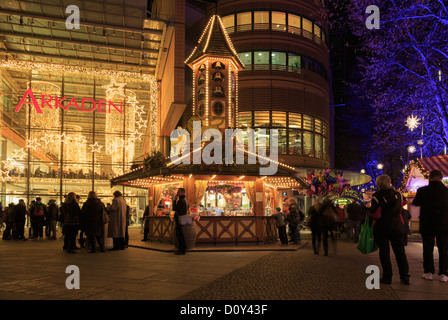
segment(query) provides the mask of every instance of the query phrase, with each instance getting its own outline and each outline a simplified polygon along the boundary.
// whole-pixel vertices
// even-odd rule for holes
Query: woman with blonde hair
[[[388,175],[380,175],[376,180],[379,190],[373,195],[370,210],[370,216],[374,221],[374,238],[379,250],[380,261],[383,269],[383,275],[380,282],[384,284],[391,284],[392,280],[392,266],[390,256],[390,245],[394,253],[398,266],[401,282],[402,284],[409,285],[409,268],[407,258],[405,253],[404,238],[405,229],[403,219],[401,213],[402,206],[401,201],[401,194],[392,188],[391,180]]]

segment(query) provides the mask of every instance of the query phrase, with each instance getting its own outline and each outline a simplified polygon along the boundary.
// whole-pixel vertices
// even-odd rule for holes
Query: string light
[[[93,68],[60,64],[46,63],[42,63],[9,59],[0,62],[0,67],[16,70],[24,71],[35,70],[44,73],[54,74],[59,73],[72,74],[76,74],[105,77],[105,76],[130,79],[128,81],[143,82],[151,82],[155,80],[155,76],[153,75],[134,72],[110,70],[108,69]]]

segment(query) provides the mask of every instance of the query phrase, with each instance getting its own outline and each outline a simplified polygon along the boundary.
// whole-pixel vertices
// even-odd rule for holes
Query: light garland
[[[23,71],[35,70],[40,72],[53,74],[55,73],[78,74],[84,75],[105,77],[106,76],[124,78],[128,79],[129,81],[148,82],[155,80],[154,75],[137,73],[135,72],[121,71],[117,71],[104,69],[84,67],[49,63],[42,63],[9,59],[0,62],[0,68],[5,68]]]

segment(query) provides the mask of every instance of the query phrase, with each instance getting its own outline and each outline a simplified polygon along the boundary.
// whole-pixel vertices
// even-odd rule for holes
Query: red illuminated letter
[[[37,113],[42,113],[42,111],[33,94],[31,88],[28,88],[26,92],[22,98],[14,111],[14,112],[18,112],[20,109],[23,103],[31,103],[33,104],[35,108]],[[25,100],[27,96],[28,95],[29,95],[31,100],[31,102]]]

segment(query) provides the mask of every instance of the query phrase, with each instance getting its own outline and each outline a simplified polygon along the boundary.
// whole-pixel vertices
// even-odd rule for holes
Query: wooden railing
[[[276,241],[277,237],[277,232],[273,217],[267,216],[243,216],[241,217],[201,217],[200,220],[195,222],[196,226],[196,243],[208,243],[212,244],[225,243],[268,243]],[[154,216],[149,216],[149,240],[154,241],[168,242],[173,243],[174,228],[174,224],[168,217]]]

